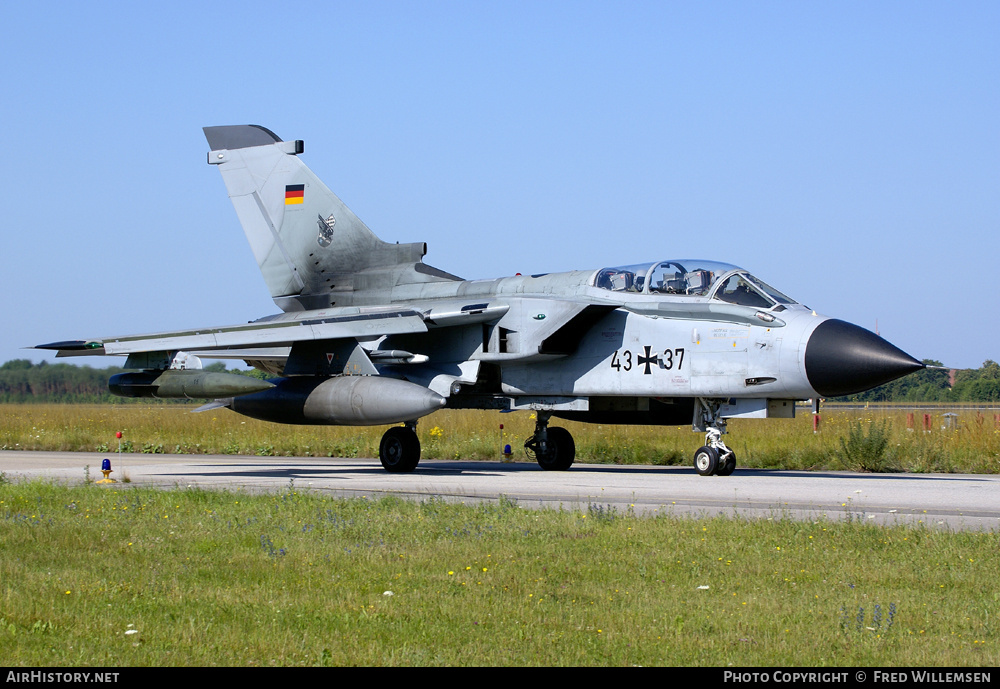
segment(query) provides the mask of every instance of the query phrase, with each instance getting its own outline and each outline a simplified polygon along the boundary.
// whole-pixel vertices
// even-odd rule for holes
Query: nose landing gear
[[[730,476],[736,468],[736,455],[723,441],[721,437],[726,431],[726,420],[718,415],[723,401],[698,398],[695,408],[694,429],[706,432],[705,445],[697,450],[694,456],[694,467],[699,474],[703,476],[715,475],[722,476]]]

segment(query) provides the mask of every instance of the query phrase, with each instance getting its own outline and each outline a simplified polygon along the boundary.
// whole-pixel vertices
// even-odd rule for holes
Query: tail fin
[[[425,243],[393,244],[381,241],[297,156],[304,151],[303,141],[285,142],[265,128],[254,124],[203,128],[210,147],[208,162],[219,166],[230,197],[275,303],[285,311],[391,301],[391,288],[398,284],[459,279],[420,262],[427,249]]]

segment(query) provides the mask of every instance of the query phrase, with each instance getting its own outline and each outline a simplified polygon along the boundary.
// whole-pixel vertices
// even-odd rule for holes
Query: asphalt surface
[[[2,451],[0,455],[0,471],[10,480],[41,478],[70,483],[83,483],[87,464],[91,481],[101,479],[101,460],[110,458],[115,479],[129,478],[130,485],[163,488],[189,487],[235,491],[274,491],[293,487],[341,496],[394,496],[415,499],[437,498],[468,503],[505,497],[526,508],[587,509],[592,505],[648,515],[667,514],[700,517],[720,515],[770,519],[850,519],[879,524],[920,524],[930,528],[1000,531],[1000,476],[943,474],[870,474],[740,469],[728,477],[700,477],[691,467],[621,466],[576,464],[567,472],[545,472],[533,463],[423,460],[412,474],[388,474],[376,459],[328,459],[210,455],[177,455],[113,454]]]

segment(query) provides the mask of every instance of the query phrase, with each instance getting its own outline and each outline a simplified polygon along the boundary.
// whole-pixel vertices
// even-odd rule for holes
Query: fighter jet
[[[441,408],[534,411],[537,425],[524,447],[544,470],[568,470],[576,457],[573,438],[565,428],[548,425],[553,417],[604,424],[687,425],[705,434],[705,443],[694,454],[694,466],[701,475],[730,475],[736,466],[736,455],[722,440],[728,418],[793,418],[796,401],[861,392],[923,368],[923,364],[875,334],[850,323],[820,315],[740,267],[710,260],[649,258],[643,262],[565,272],[468,281],[423,263],[426,244],[382,242],[302,161],[303,141],[284,141],[261,125],[205,127],[209,164],[217,166],[273,300],[282,312],[248,323],[171,332],[55,342],[37,346],[64,355],[124,355],[128,371],[110,379],[111,392],[128,397],[218,398],[206,407],[225,407],[249,417],[285,424],[372,425],[398,424],[385,431],[379,450],[381,464],[390,472],[413,472],[420,458],[416,420]],[[242,360],[274,377],[267,381],[200,370],[200,357]]]

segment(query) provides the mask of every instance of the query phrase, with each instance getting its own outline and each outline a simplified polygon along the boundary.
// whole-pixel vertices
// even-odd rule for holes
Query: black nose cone
[[[820,324],[810,336],[805,349],[805,369],[810,385],[823,397],[833,397],[857,393],[879,386],[925,367],[925,365],[872,332],[841,320],[831,319]]]

